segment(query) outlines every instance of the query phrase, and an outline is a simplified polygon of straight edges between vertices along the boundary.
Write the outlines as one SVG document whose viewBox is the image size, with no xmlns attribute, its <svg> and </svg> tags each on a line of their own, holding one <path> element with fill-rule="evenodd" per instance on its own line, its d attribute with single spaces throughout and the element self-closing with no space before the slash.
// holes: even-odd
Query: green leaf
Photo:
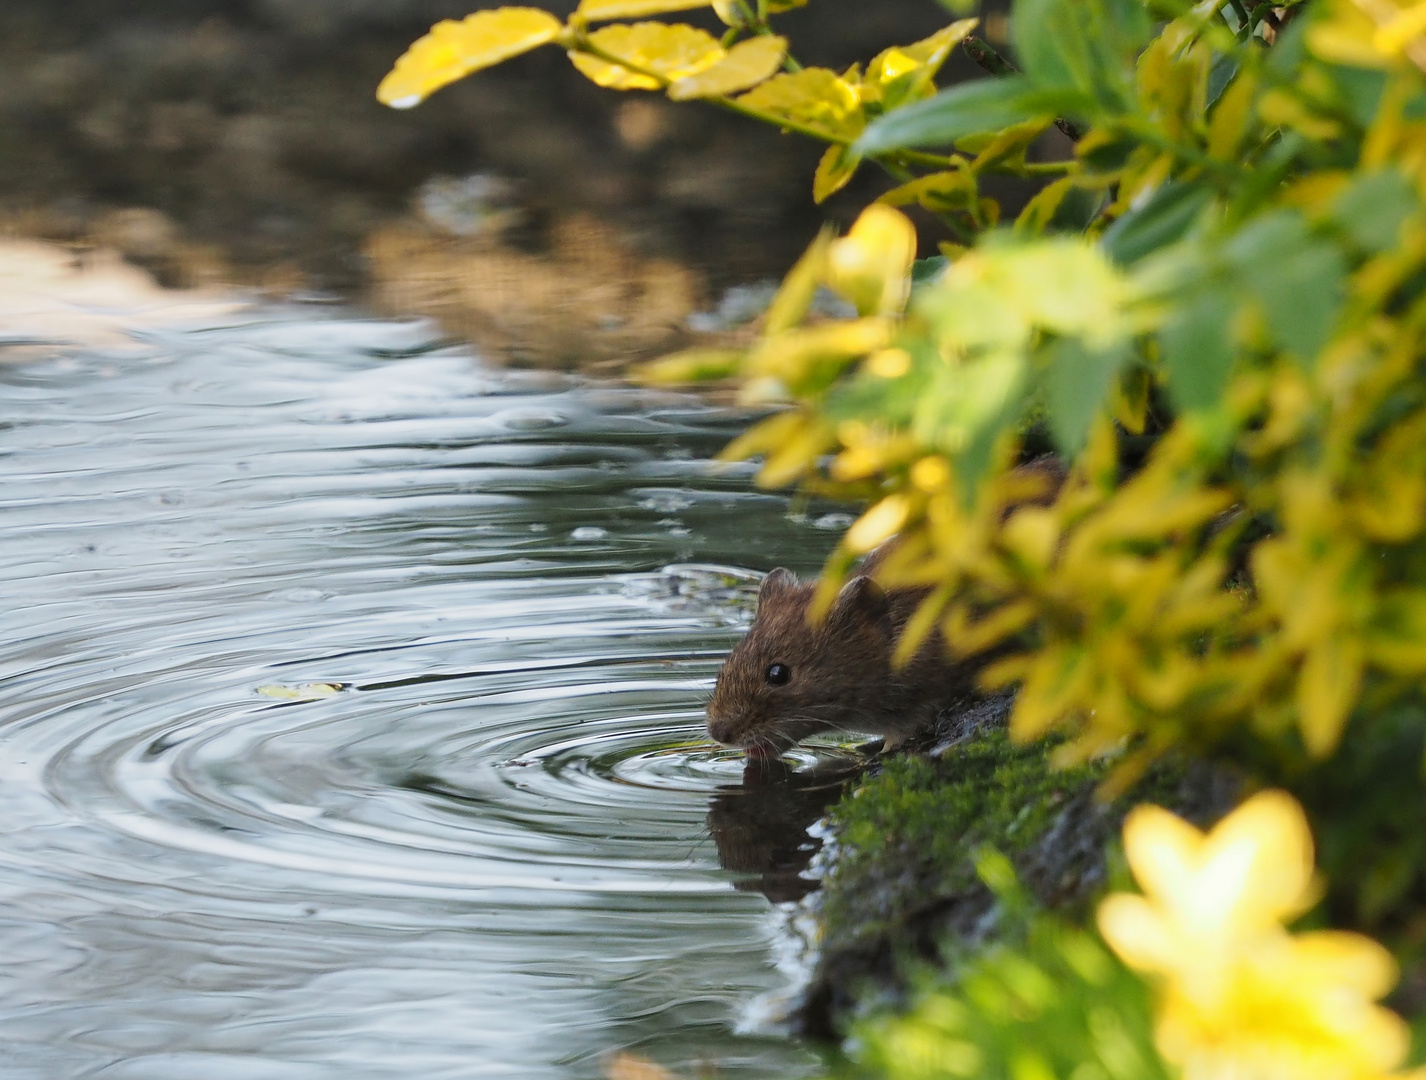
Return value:
<svg viewBox="0 0 1426 1080">
<path fill-rule="evenodd" d="M 1406 175 L 1393 167 L 1358 177 L 1336 198 L 1333 210 L 1334 219 L 1359 247 L 1372 254 L 1394 248 L 1399 242 L 1401 228 L 1407 218 L 1419 209 L 1420 204 L 1413 185 Z"/>
<path fill-rule="evenodd" d="M 1301 214 L 1293 210 L 1278 210 L 1252 222 L 1229 241 L 1225 253 L 1238 274 L 1241 284 L 1254 295 L 1265 311 L 1269 328 L 1278 345 L 1304 363 L 1313 360 L 1330 335 L 1345 293 L 1346 266 L 1343 256 L 1327 238 L 1314 234 Z"/>
<path fill-rule="evenodd" d="M 1022 68 L 1036 84 L 1046 87 L 1077 87 L 1081 85 L 1068 54 L 1072 50 L 1078 52 L 1081 35 L 1073 13 L 1062 0 L 1018 0 L 1013 5 L 1011 18 L 1012 42 Z"/>
<path fill-rule="evenodd" d="M 913 287 L 928 284 L 938 279 L 950 264 L 950 260 L 945 256 L 933 256 L 916 260 L 912 265 L 911 275 Z"/>
<path fill-rule="evenodd" d="M 852 147 L 858 155 L 871 156 L 902 148 L 946 145 L 973 133 L 998 130 L 1029 120 L 1054 115 L 1055 109 L 1044 95 L 1036 92 L 1021 76 L 970 81 L 940 92 L 934 96 L 887 113 L 869 125 Z"/>
<path fill-rule="evenodd" d="M 1226 89 L 1228 85 L 1239 72 L 1240 64 L 1236 58 L 1227 54 L 1218 54 L 1213 57 L 1207 82 L 1205 102 L 1206 108 L 1211 109 Z"/>
<path fill-rule="evenodd" d="M 1185 411 L 1209 409 L 1217 405 L 1231 373 L 1234 357 L 1231 335 L 1231 324 L 1236 308 L 1233 296 L 1222 287 L 1212 287 L 1196 295 L 1178 307 L 1160 332 L 1160 340 L 1170 393 L 1176 406 Z"/>
<path fill-rule="evenodd" d="M 1129 211 L 1106 230 L 1100 243 L 1108 256 L 1120 265 L 1130 265 L 1157 250 L 1176 242 L 1184 236 L 1213 197 L 1213 190 L 1207 187 L 1170 180 L 1159 187 L 1143 205 Z"/>
<path fill-rule="evenodd" d="M 824 153 L 814 173 L 813 190 L 813 201 L 819 205 L 849 183 L 859 167 L 861 158 L 849 152 L 848 146 L 841 144 L 832 144 Z"/>
<path fill-rule="evenodd" d="M 1123 346 L 1091 351 L 1077 338 L 1063 338 L 1054 342 L 1048 349 L 1049 363 L 1044 379 L 1050 431 L 1058 449 L 1066 455 L 1075 455 L 1083 446 L 1092 422 L 1104 404 L 1113 381 L 1127 356 L 1127 351 Z"/>
<path fill-rule="evenodd" d="M 1024 69 L 1032 82 L 1043 89 L 1074 90 L 1100 105 L 1127 107 L 1133 95 L 1134 60 L 1149 38 L 1151 27 L 1142 0 L 1015 0 L 1011 20 L 1013 44 Z"/>
<path fill-rule="evenodd" d="M 1387 79 L 1386 71 L 1332 65 L 1328 65 L 1328 70 L 1349 113 L 1358 126 L 1364 129 L 1368 128 L 1377 114 L 1378 107 Z"/>
</svg>

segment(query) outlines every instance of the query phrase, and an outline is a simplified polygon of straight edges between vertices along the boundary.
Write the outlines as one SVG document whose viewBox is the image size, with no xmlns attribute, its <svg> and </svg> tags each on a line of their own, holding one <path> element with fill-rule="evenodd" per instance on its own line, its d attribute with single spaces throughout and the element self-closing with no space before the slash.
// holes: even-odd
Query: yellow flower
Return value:
<svg viewBox="0 0 1426 1080">
<path fill-rule="evenodd" d="M 1291 935 L 1281 925 L 1310 906 L 1316 898 L 1311 834 L 1301 807 L 1283 791 L 1267 791 L 1250 798 L 1206 835 L 1164 809 L 1142 805 L 1129 814 L 1124 830 L 1125 855 L 1145 895 L 1114 894 L 1099 909 L 1099 926 L 1107 942 L 1128 965 L 1161 978 L 1156 1041 L 1165 1058 L 1182 1069 L 1184 1080 L 1362 1080 L 1384 1077 L 1406 1055 L 1408 1028 L 1396 1014 L 1372 1003 L 1395 983 L 1396 968 L 1386 949 L 1362 935 L 1328 931 Z"/>
</svg>

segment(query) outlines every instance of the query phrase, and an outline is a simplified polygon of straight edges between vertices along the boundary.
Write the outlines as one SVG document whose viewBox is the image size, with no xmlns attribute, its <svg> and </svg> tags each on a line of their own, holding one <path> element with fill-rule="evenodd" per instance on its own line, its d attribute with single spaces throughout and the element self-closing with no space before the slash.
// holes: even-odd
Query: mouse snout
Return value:
<svg viewBox="0 0 1426 1080">
<path fill-rule="evenodd" d="M 737 732 L 738 726 L 733 719 L 725 716 L 714 716 L 710 714 L 707 720 L 707 729 L 710 737 L 720 744 L 731 746 L 738 744 Z"/>
</svg>

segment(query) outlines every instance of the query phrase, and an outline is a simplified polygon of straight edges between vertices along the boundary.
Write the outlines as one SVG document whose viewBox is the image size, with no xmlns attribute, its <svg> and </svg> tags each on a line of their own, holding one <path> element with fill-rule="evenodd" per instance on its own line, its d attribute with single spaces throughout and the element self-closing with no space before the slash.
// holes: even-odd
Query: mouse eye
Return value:
<svg viewBox="0 0 1426 1080">
<path fill-rule="evenodd" d="M 765 678 L 768 684 L 775 686 L 785 685 L 789 681 L 791 674 L 790 668 L 786 665 L 779 663 L 774 663 L 767 670 Z"/>
</svg>

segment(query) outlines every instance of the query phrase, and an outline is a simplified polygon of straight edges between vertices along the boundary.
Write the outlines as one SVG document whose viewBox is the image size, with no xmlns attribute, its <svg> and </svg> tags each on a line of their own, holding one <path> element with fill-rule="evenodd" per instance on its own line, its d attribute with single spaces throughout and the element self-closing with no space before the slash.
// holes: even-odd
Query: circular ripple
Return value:
<svg viewBox="0 0 1426 1080">
<path fill-rule="evenodd" d="M 612 1045 L 668 1046 L 670 1065 L 723 1061 L 757 1075 L 800 1075 L 816 1066 L 784 1045 L 735 1037 L 729 1022 L 741 1000 L 772 987 L 761 898 L 733 887 L 761 883 L 761 823 L 804 805 L 787 793 L 836 786 L 816 774 L 856 764 L 855 751 L 832 743 L 802 748 L 752 786 L 741 755 L 707 744 L 699 707 L 722 655 L 746 623 L 757 577 L 732 563 L 815 565 L 826 538 L 736 476 L 709 477 L 701 464 L 728 436 L 728 423 L 694 401 L 482 370 L 462 353 L 434 351 L 412 327 L 337 320 L 321 325 L 270 323 L 154 338 L 155 351 L 98 380 L 92 370 L 1 369 L 0 424 L 9 434 L 0 570 L 10 607 L 0 640 L 0 949 L 26 976 L 0 983 L 0 1042 L 37 1077 L 373 1077 L 464 1074 L 573 1077 Z"/>
</svg>

